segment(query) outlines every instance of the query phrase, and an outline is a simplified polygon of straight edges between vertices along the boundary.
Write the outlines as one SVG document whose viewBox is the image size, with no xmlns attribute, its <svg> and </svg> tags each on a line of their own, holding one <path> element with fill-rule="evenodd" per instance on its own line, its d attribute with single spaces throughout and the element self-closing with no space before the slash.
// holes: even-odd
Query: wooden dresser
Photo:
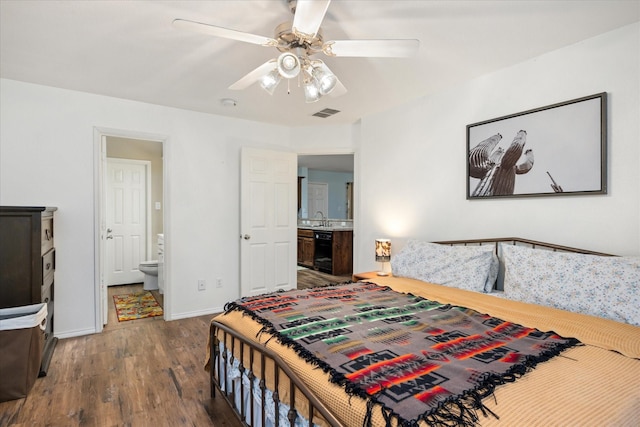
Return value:
<svg viewBox="0 0 640 427">
<path fill-rule="evenodd" d="M 45 341 L 40 376 L 46 375 L 57 339 L 53 335 L 54 313 L 54 282 L 55 260 L 54 233 L 54 215 L 55 207 L 34 207 L 0 206 L 0 308 L 16 307 L 46 302 L 48 311 L 45 333 Z"/>
</svg>

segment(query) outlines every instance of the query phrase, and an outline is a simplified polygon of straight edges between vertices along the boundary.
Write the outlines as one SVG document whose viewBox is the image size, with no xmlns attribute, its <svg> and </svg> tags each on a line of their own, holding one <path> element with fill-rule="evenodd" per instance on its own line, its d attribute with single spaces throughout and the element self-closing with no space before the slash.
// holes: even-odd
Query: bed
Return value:
<svg viewBox="0 0 640 427">
<path fill-rule="evenodd" d="M 245 425 L 256 426 L 312 425 L 323 426 L 470 425 L 493 426 L 589 426 L 637 426 L 640 417 L 640 258 L 622 257 L 517 238 L 430 242 L 409 241 L 392 260 L 393 276 L 374 278 L 364 283 L 346 283 L 327 287 L 328 292 L 366 288 L 374 292 L 390 289 L 395 297 L 410 297 L 437 303 L 444 307 L 481 315 L 571 342 L 552 355 L 538 360 L 516 375 L 487 388 L 476 388 L 477 393 L 460 393 L 474 402 L 466 406 L 455 400 L 444 400 L 437 405 L 447 409 L 416 418 L 406 417 L 380 398 L 387 386 L 368 394 L 336 379 L 335 373 L 322 362 L 314 363 L 314 348 L 304 349 L 282 338 L 286 334 L 268 326 L 276 323 L 254 315 L 255 300 L 230 303 L 225 313 L 214 318 L 211 323 L 206 369 L 210 372 L 212 397 L 220 393 Z M 285 292 L 274 296 L 279 303 L 293 294 Z M 492 375 L 485 373 L 476 375 L 483 378 Z"/>
</svg>

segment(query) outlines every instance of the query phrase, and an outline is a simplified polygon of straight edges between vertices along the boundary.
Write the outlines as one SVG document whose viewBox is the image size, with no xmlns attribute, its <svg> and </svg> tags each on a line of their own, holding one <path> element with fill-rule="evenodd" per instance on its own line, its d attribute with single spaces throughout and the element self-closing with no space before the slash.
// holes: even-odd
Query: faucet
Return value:
<svg viewBox="0 0 640 427">
<path fill-rule="evenodd" d="M 326 218 L 324 216 L 323 212 L 319 210 L 319 212 L 318 210 L 314 216 L 314 218 L 318 218 L 317 217 L 319 213 L 321 217 L 321 226 L 326 226 Z"/>
</svg>

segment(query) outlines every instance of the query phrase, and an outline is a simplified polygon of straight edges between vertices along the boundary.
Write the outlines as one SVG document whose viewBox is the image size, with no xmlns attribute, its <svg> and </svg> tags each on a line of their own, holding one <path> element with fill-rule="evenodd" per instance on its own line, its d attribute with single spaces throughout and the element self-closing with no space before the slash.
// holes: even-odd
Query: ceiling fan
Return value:
<svg viewBox="0 0 640 427">
<path fill-rule="evenodd" d="M 288 0 L 290 10 L 294 15 L 293 21 L 280 24 L 275 29 L 274 38 L 257 35 L 185 19 L 175 19 L 172 24 L 178 28 L 269 47 L 275 47 L 281 52 L 279 56 L 266 62 L 247 74 L 228 88 L 232 90 L 242 90 L 257 82 L 271 95 L 282 79 L 293 79 L 297 77 L 302 83 L 306 102 L 317 102 L 323 95 L 340 96 L 347 90 L 321 59 L 314 59 L 314 55 L 321 53 L 331 57 L 409 57 L 417 52 L 420 42 L 414 39 L 378 40 L 340 40 L 324 41 L 320 27 L 331 0 Z"/>
</svg>

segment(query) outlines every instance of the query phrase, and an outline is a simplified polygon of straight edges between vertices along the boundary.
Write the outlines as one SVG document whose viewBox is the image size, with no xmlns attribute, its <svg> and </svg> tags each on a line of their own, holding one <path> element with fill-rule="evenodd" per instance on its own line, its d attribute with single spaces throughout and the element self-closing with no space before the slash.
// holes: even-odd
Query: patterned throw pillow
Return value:
<svg viewBox="0 0 640 427">
<path fill-rule="evenodd" d="M 489 292 L 493 289 L 498 273 L 499 266 L 493 245 L 479 246 L 450 246 L 414 240 L 409 240 L 399 253 L 392 258 L 391 263 L 394 276 L 407 277 L 433 283 L 479 292 Z"/>
<path fill-rule="evenodd" d="M 501 250 L 505 265 L 504 296 L 509 299 L 549 306 L 569 311 L 592 315 L 640 326 L 640 257 L 611 257 L 558 252 L 501 244 Z"/>
</svg>

